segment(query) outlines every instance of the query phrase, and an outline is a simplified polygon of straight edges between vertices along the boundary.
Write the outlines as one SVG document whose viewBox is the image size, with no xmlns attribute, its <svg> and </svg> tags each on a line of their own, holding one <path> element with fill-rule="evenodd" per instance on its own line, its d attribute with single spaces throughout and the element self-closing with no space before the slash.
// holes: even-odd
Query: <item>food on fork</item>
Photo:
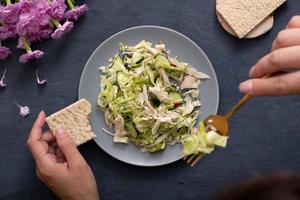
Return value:
<svg viewBox="0 0 300 200">
<path fill-rule="evenodd" d="M 190 155 L 207 154 L 211 153 L 214 149 L 216 145 L 217 146 L 225 148 L 227 144 L 228 136 L 223 136 L 219 133 L 217 131 L 213 126 L 205 126 L 204 122 L 202 120 L 199 125 L 199 129 L 195 128 L 193 134 L 184 138 L 182 141 L 183 147 L 183 154 L 186 156 Z"/>
<path fill-rule="evenodd" d="M 55 130 L 62 127 L 66 130 L 66 131 L 71 137 L 77 146 L 87 142 L 92 139 L 96 137 L 96 136 L 93 132 L 89 123 L 88 116 L 91 112 L 91 110 L 92 106 L 91 106 L 90 102 L 85 99 L 81 99 L 76 102 L 61 110 L 51 115 L 46 118 L 46 121 L 51 131 L 55 134 Z"/>
</svg>

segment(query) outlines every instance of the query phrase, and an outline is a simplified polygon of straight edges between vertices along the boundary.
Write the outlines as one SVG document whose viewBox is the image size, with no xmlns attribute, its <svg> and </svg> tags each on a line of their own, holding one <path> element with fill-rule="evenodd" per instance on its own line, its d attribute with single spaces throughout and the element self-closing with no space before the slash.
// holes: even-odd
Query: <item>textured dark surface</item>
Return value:
<svg viewBox="0 0 300 200">
<path fill-rule="evenodd" d="M 257 39 L 251 40 L 238 40 L 223 31 L 217 22 L 215 15 L 215 1 L 207 0 L 165 0 L 161 1 L 149 0 L 145 1 L 133 0 L 85 0 L 90 9 L 89 13 L 77 22 L 74 30 L 60 41 L 43 41 L 32 48 L 44 50 L 47 54 L 40 61 L 24 65 L 18 64 L 17 59 L 20 54 L 21 50 L 14 50 L 14 56 L 0 65 L 8 68 L 7 80 L 8 86 L 5 90 L 0 90 L 0 160 L 0 199 L 55 199 L 54 195 L 38 179 L 35 174 L 35 165 L 26 145 L 26 140 L 32 124 L 38 112 L 43 109 L 48 114 L 75 101 L 77 97 L 77 92 L 80 75 L 86 61 L 95 48 L 109 36 L 123 29 L 138 25 L 159 25 L 171 28 L 185 34 L 193 40 L 207 53 L 213 64 L 219 79 L 220 91 L 220 113 L 227 111 L 242 95 L 238 92 L 238 84 L 247 78 L 248 70 L 258 59 L 269 51 L 271 43 L 280 29 L 284 28 L 292 15 L 300 14 L 300 0 L 290 0 L 275 13 L 275 24 L 271 32 Z M 188 167 L 181 161 L 163 167 L 153 168 L 146 168 L 136 167 L 121 163 L 107 155 L 93 142 L 83 145 L 80 150 L 93 170 L 99 186 L 102 199 L 208 199 L 217 191 L 239 180 L 261 173 L 282 170 L 300 171 L 300 129 L 299 125 L 300 103 L 300 96 L 291 97 L 255 98 L 232 119 L 231 128 L 231 136 L 227 150 L 218 150 L 213 154 L 207 157 L 197 166 L 193 168 Z M 22 104 L 29 105 L 33 111 L 27 119 L 20 119 L 16 106 L 12 103 L 16 100 Z M 34 71 L 39 65 L 41 76 L 46 76 L 49 81 L 47 87 L 41 88 L 37 87 L 34 76 Z M 8 45 L 12 47 L 16 44 L 12 40 Z"/>
</svg>

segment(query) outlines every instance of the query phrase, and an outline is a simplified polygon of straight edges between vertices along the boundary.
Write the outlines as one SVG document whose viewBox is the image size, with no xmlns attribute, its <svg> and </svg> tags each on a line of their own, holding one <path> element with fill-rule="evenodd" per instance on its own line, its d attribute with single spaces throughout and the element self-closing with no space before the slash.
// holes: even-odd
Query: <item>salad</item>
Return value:
<svg viewBox="0 0 300 200">
<path fill-rule="evenodd" d="M 176 58 L 170 56 L 170 52 L 166 48 L 165 44 L 161 43 L 155 45 L 146 41 L 142 41 L 134 46 L 128 46 L 120 42 L 119 49 L 119 53 L 109 60 L 109 65 L 100 67 L 100 92 L 98 98 L 98 104 L 100 108 L 104 113 L 105 121 L 108 127 L 114 128 L 114 134 L 104 129 L 105 132 L 113 136 L 113 141 L 119 143 L 125 143 L 132 142 L 144 152 L 154 152 L 165 149 L 167 145 L 173 145 L 179 142 L 183 143 L 183 153 L 186 155 L 200 153 L 210 153 L 213 149 L 215 145 L 226 146 L 226 138 L 211 130 L 207 134 L 202 122 L 199 129 L 194 128 L 197 119 L 200 113 L 199 108 L 202 104 L 199 100 L 199 86 L 202 81 L 210 78 L 208 75 L 198 71 L 187 63 L 181 62 Z"/>
</svg>

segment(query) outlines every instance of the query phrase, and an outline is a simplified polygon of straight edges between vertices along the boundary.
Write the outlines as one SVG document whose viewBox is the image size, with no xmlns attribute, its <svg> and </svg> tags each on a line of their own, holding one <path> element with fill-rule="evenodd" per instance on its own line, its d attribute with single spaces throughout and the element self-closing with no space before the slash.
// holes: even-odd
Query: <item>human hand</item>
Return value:
<svg viewBox="0 0 300 200">
<path fill-rule="evenodd" d="M 287 95 L 300 94 L 300 25 L 300 16 L 294 16 L 290 21 L 285 29 L 280 32 L 279 33 L 273 43 L 271 53 L 270 53 L 259 60 L 250 70 L 249 75 L 252 79 L 246 81 L 240 84 L 240 91 L 247 94 L 254 96 L 280 96 Z M 270 77 L 265 79 L 259 79 L 268 74 L 274 74 Z"/>
<path fill-rule="evenodd" d="M 33 126 L 27 142 L 30 150 L 36 162 L 36 174 L 61 200 L 97 200 L 99 199 L 96 182 L 93 174 L 89 166 L 78 150 L 73 141 L 68 134 L 65 133 L 63 129 L 56 130 L 56 137 L 49 130 L 42 134 L 42 128 L 45 122 L 46 114 L 42 111 L 39 115 Z"/>
</svg>

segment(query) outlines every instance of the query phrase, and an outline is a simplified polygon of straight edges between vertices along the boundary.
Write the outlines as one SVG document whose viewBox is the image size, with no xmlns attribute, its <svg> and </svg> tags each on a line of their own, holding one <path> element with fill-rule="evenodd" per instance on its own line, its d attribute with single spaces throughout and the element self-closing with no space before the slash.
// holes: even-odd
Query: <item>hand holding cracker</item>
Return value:
<svg viewBox="0 0 300 200">
<path fill-rule="evenodd" d="M 89 166 L 78 150 L 71 137 L 62 129 L 56 130 L 55 136 L 49 131 L 42 133 L 42 128 L 45 123 L 45 113 L 41 112 L 34 124 L 27 142 L 30 150 L 36 162 L 36 172 L 38 177 L 61 199 L 65 200 L 69 199 L 76 200 L 97 200 L 99 199 L 96 182 L 93 174 Z"/>
<path fill-rule="evenodd" d="M 300 94 L 300 58 L 299 54 L 300 50 L 300 16 L 294 16 L 288 24 L 286 29 L 282 30 L 277 36 L 273 43 L 272 47 L 272 51 L 267 55 L 260 59 L 250 70 L 249 74 L 252 79 L 246 81 L 240 84 L 240 88 L 241 92 L 249 94 L 255 96 L 276 96 L 287 95 Z M 265 79 L 259 79 L 267 74 L 273 74 L 277 74 L 269 78 Z"/>
</svg>

